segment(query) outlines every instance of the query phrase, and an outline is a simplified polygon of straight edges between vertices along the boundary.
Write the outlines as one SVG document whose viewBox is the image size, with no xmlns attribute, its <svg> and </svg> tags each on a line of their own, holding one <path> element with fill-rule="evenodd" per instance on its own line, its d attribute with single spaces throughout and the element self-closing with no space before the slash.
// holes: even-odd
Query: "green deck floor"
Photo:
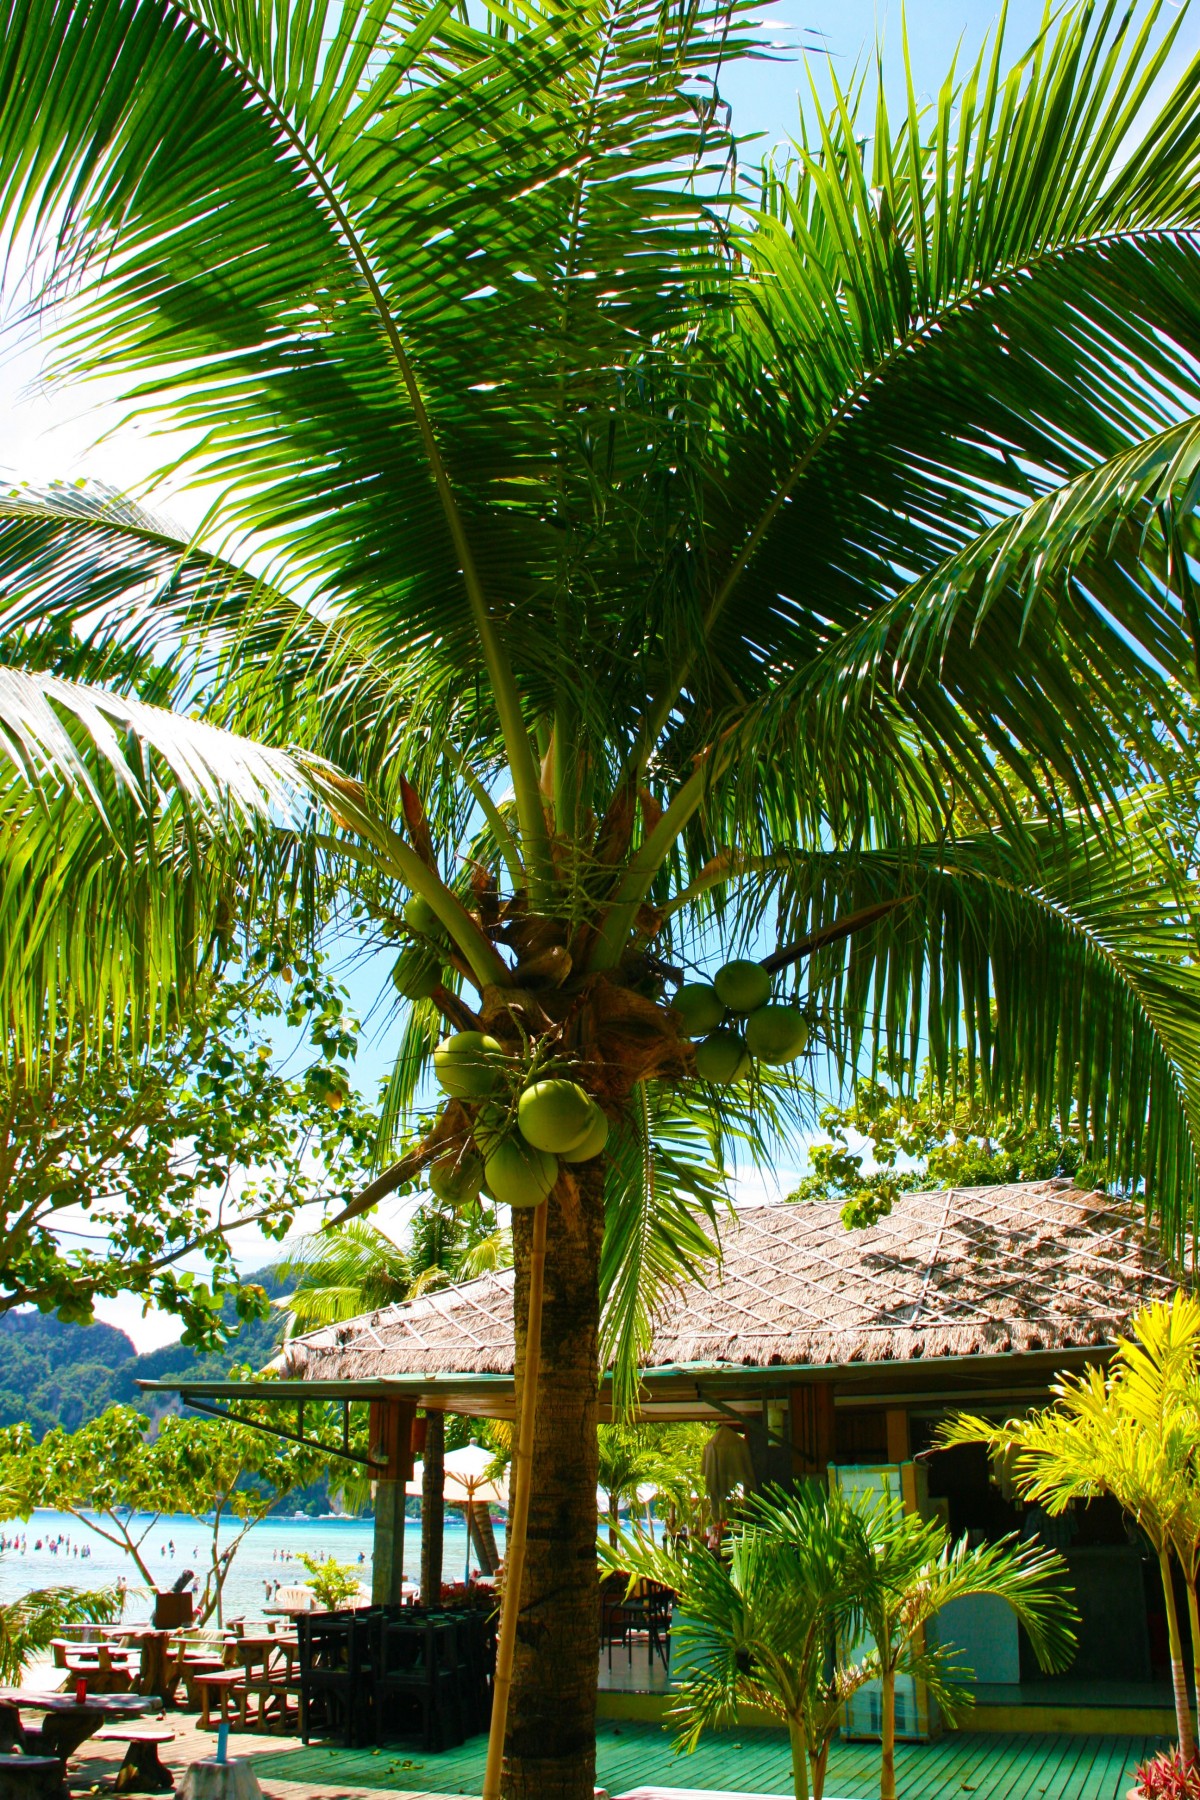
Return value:
<svg viewBox="0 0 1200 1800">
<path fill-rule="evenodd" d="M 952 1732 L 930 1744 L 898 1746 L 898 1790 L 903 1800 L 957 1800 L 974 1793 L 982 1800 L 1123 1800 L 1138 1762 L 1164 1745 L 1165 1740 L 1111 1735 L 999 1734 Z M 658 1725 L 603 1721 L 597 1729 L 597 1779 L 614 1797 L 643 1784 L 785 1795 L 791 1793 L 786 1739 L 781 1732 L 746 1729 L 706 1738 L 694 1755 L 673 1757 L 669 1739 Z M 251 1759 L 260 1781 L 288 1780 L 327 1790 L 337 1786 L 387 1789 L 392 1793 L 479 1795 L 487 1741 L 478 1737 L 459 1749 L 434 1757 L 390 1747 L 379 1751 L 351 1751 L 315 1745 L 304 1750 L 258 1755 Z M 837 1743 L 832 1751 L 826 1791 L 838 1800 L 871 1800 L 878 1792 L 878 1745 Z"/>
</svg>

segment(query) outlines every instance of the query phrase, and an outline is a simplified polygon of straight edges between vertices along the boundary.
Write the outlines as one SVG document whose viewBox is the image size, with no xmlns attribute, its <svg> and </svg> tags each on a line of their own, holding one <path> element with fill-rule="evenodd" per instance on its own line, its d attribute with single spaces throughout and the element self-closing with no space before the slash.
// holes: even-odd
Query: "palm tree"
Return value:
<svg viewBox="0 0 1200 1800">
<path fill-rule="evenodd" d="M 1007 1601 L 1025 1628 L 1040 1666 L 1048 1670 L 1066 1667 L 1074 1653 L 1077 1613 L 1063 1585 L 1067 1572 L 1062 1556 L 1034 1545 L 1016 1546 L 1010 1539 L 970 1548 L 964 1538 L 953 1544 L 943 1523 L 907 1513 L 890 1495 L 863 1512 L 865 1527 L 850 1576 L 857 1594 L 864 1629 L 873 1642 L 881 1683 L 881 1800 L 896 1800 L 895 1751 L 895 1702 L 897 1674 L 910 1674 L 923 1683 L 951 1719 L 965 1697 L 952 1680 L 956 1671 L 945 1649 L 925 1643 L 925 1631 L 945 1606 L 960 1598 L 991 1596 Z"/>
<path fill-rule="evenodd" d="M 700 961 L 763 945 L 777 999 L 798 1002 L 813 1057 L 914 1056 L 924 1033 L 941 1083 L 967 1051 L 991 1097 L 1043 1117 L 1073 1092 L 1089 1143 L 1180 1243 L 1196 1210 L 1200 976 L 1153 785 L 1200 647 L 1188 550 L 1200 401 L 1196 64 L 1159 105 L 1157 85 L 1183 17 L 1082 0 L 1010 65 L 1000 42 L 895 123 L 879 90 L 838 94 L 789 154 L 755 171 L 740 160 L 718 89 L 723 66 L 762 47 L 745 0 L 577 0 L 471 13 L 430 0 L 285 0 L 269 9 L 191 0 L 11 0 L 0 55 L 0 235 L 58 324 L 57 372 L 126 382 L 131 406 L 179 433 L 179 476 L 204 489 L 212 510 L 192 537 L 109 493 L 14 490 L 0 508 L 0 614 L 14 667 L 0 678 L 4 755 L 0 993 L 11 1049 L 36 1060 L 48 1028 L 154 1030 L 206 956 L 235 955 L 243 900 L 328 880 L 397 956 L 406 1020 L 366 1209 L 432 1164 L 470 1187 L 474 1134 L 521 1146 L 469 1098 L 449 1097 L 430 1132 L 395 1154 L 435 1040 L 446 1026 L 492 1036 L 510 1103 L 536 1073 L 572 1080 L 608 1122 L 603 1152 L 520 1181 L 514 1232 L 520 1429 L 487 1799 L 519 1796 L 580 1800 L 592 1792 L 597 1595 L 591 1568 L 598 1366 L 612 1352 L 626 1398 L 648 1317 L 671 1281 L 707 1253 L 731 1152 L 762 1159 L 807 1106 L 807 1081 L 759 1064 L 744 1083 L 736 1031 L 699 1058 L 671 996 Z"/>
<path fill-rule="evenodd" d="M 19 1687 L 30 1657 L 47 1649 L 66 1627 L 81 1624 L 110 1622 L 120 1615 L 123 1597 L 120 1589 L 84 1590 L 67 1586 L 42 1590 L 33 1590 L 14 1600 L 0 1603 L 0 1682 Z"/>
<path fill-rule="evenodd" d="M 615 1423 L 598 1427 L 598 1486 L 607 1494 L 609 1543 L 614 1548 L 618 1542 L 620 1502 L 627 1497 L 636 1505 L 639 1488 L 647 1485 L 657 1486 L 659 1476 L 664 1472 L 664 1460 L 658 1448 L 654 1428 Z"/>
<path fill-rule="evenodd" d="M 1196 1446 L 1200 1438 L 1200 1301 L 1180 1289 L 1169 1303 L 1152 1304 L 1142 1309 L 1132 1322 L 1129 1336 L 1120 1338 L 1115 1350 L 1113 1387 L 1122 1409 L 1144 1433 L 1170 1483 L 1173 1497 L 1167 1513 L 1167 1532 L 1184 1580 L 1188 1603 L 1194 1692 L 1200 1698 L 1200 1479 L 1196 1466 Z"/>
<path fill-rule="evenodd" d="M 939 1428 L 938 1445 L 978 1443 L 1005 1459 L 1023 1496 L 1056 1516 L 1077 1502 L 1110 1493 L 1145 1535 L 1158 1562 L 1164 1598 L 1180 1754 L 1185 1764 L 1194 1764 L 1197 1753 L 1173 1578 L 1172 1554 L 1179 1559 L 1187 1589 L 1195 1666 L 1200 1625 L 1197 1582 L 1200 1571 L 1200 1487 L 1195 1468 L 1195 1448 L 1200 1422 L 1200 1302 L 1179 1292 L 1172 1301 L 1145 1308 L 1134 1321 L 1130 1338 L 1119 1339 L 1110 1373 L 1094 1366 L 1057 1384 L 1052 1408 L 999 1425 L 964 1414 Z"/>
<path fill-rule="evenodd" d="M 608 1559 L 614 1566 L 665 1584 L 678 1594 L 673 1667 L 678 1689 L 672 1716 L 678 1724 L 677 1747 L 694 1750 L 703 1729 L 735 1727 L 741 1703 L 764 1708 L 789 1730 L 795 1800 L 808 1800 L 811 1779 L 812 1800 L 821 1800 L 829 1747 L 846 1699 L 879 1672 L 872 1654 L 855 1663 L 836 1660 L 837 1635 L 852 1634 L 858 1615 L 855 1547 L 862 1523 L 852 1503 L 807 1485 L 794 1493 L 752 1497 L 720 1556 L 694 1540 L 669 1551 L 621 1534 Z"/>
<path fill-rule="evenodd" d="M 314 1234 L 300 1240 L 275 1270 L 279 1278 L 291 1289 L 272 1302 L 284 1315 L 284 1336 L 289 1337 L 387 1306 L 407 1298 L 413 1286 L 414 1272 L 408 1254 L 387 1234 L 366 1220 L 354 1219 L 332 1232 Z"/>
</svg>

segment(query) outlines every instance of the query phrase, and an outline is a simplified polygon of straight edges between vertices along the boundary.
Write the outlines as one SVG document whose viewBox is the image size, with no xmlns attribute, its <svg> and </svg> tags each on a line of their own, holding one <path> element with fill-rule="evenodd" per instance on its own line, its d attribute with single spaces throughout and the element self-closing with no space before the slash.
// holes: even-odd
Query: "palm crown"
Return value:
<svg viewBox="0 0 1200 1800">
<path fill-rule="evenodd" d="M 448 942 L 449 977 L 413 1008 L 387 1116 L 398 1125 L 439 1025 L 477 1020 L 576 1056 L 621 1129 L 608 1163 L 609 1282 L 636 1297 L 629 1268 L 666 1272 L 704 1247 L 689 1210 L 714 1204 L 708 1159 L 655 1163 L 648 1126 L 662 1092 L 679 1141 L 696 1123 L 760 1136 L 794 1088 L 757 1083 L 747 1103 L 702 1085 L 663 998 L 706 926 L 746 939 L 774 907 L 783 966 L 807 959 L 809 1005 L 843 1067 L 867 1044 L 910 1054 L 923 1037 L 944 1080 L 963 1046 L 1010 1105 L 1071 1109 L 1129 1187 L 1144 1183 L 1178 1243 L 1195 1211 L 1200 1080 L 1193 928 L 1162 830 L 1156 776 L 1197 674 L 1200 626 L 1189 564 L 1197 432 L 1197 63 L 1151 105 L 1183 18 L 1084 1 L 1009 67 L 1000 44 L 893 125 L 880 91 L 838 94 L 785 159 L 746 175 L 718 92 L 722 64 L 760 49 L 745 1 L 549 0 L 472 12 L 399 0 L 301 0 L 268 9 L 196 0 L 13 0 L 0 54 L 0 227 L 59 311 L 59 373 L 124 377 L 134 405 L 183 434 L 186 474 L 212 497 L 206 529 L 188 539 L 113 496 L 14 492 L 0 508 L 0 588 L 15 671 L 0 688 L 9 757 L 0 990 L 21 1054 L 36 1055 L 52 1005 L 81 1025 L 129 1007 L 152 1023 L 214 941 L 228 953 L 245 888 L 345 873 L 382 928 L 402 934 L 401 893 L 421 896 Z M 527 1242 L 516 1233 L 520 1342 Z M 579 1250 L 596 1283 L 599 1237 Z M 396 1167 L 414 1174 L 444 1138 Z"/>
</svg>

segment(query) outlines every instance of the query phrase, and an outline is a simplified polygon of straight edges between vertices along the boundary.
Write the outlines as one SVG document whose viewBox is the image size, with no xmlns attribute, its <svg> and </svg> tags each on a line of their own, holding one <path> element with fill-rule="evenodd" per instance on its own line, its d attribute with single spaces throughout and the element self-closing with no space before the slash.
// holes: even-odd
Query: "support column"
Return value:
<svg viewBox="0 0 1200 1800">
<path fill-rule="evenodd" d="M 402 1600 L 406 1485 L 413 1473 L 412 1435 L 416 1409 L 414 1401 L 389 1400 L 371 1403 L 370 1422 L 371 1457 L 378 1467 L 375 1485 L 372 1599 L 374 1604 L 397 1604 Z"/>
<path fill-rule="evenodd" d="M 432 1606 L 439 1605 L 443 1578 L 444 1515 L 444 1463 L 445 1419 L 441 1411 L 427 1411 L 422 1486 L 422 1525 L 420 1586 L 422 1604 Z"/>
</svg>

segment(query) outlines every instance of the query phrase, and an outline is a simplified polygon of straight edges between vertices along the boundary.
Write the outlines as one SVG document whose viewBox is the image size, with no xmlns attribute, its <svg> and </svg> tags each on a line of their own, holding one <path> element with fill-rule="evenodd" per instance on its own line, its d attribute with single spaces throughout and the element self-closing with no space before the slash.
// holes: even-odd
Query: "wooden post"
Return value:
<svg viewBox="0 0 1200 1800">
<path fill-rule="evenodd" d="M 543 1200 L 534 1213 L 530 1265 L 530 1279 L 525 1356 L 510 1490 L 511 1510 L 506 1546 L 506 1563 L 486 1766 L 482 1800 L 500 1800 L 506 1730 L 526 1548 L 534 1427 L 541 1354 L 541 1338 L 548 1214 L 548 1202 Z"/>
<path fill-rule="evenodd" d="M 385 1400 L 370 1404 L 370 1440 L 372 1460 L 379 1466 L 375 1486 L 372 1598 L 374 1604 L 398 1604 L 402 1598 L 406 1485 L 413 1473 L 412 1435 L 416 1408 L 414 1400 Z"/>
<path fill-rule="evenodd" d="M 886 1411 L 887 1461 L 895 1465 L 909 1461 L 911 1452 L 908 1414 L 905 1409 L 888 1407 Z"/>
<path fill-rule="evenodd" d="M 444 1413 L 430 1410 L 426 1417 L 425 1448 L 422 1483 L 422 1522 L 420 1586 L 422 1604 L 435 1607 L 440 1604 L 443 1575 L 444 1521 L 444 1454 L 445 1426 Z"/>
</svg>

